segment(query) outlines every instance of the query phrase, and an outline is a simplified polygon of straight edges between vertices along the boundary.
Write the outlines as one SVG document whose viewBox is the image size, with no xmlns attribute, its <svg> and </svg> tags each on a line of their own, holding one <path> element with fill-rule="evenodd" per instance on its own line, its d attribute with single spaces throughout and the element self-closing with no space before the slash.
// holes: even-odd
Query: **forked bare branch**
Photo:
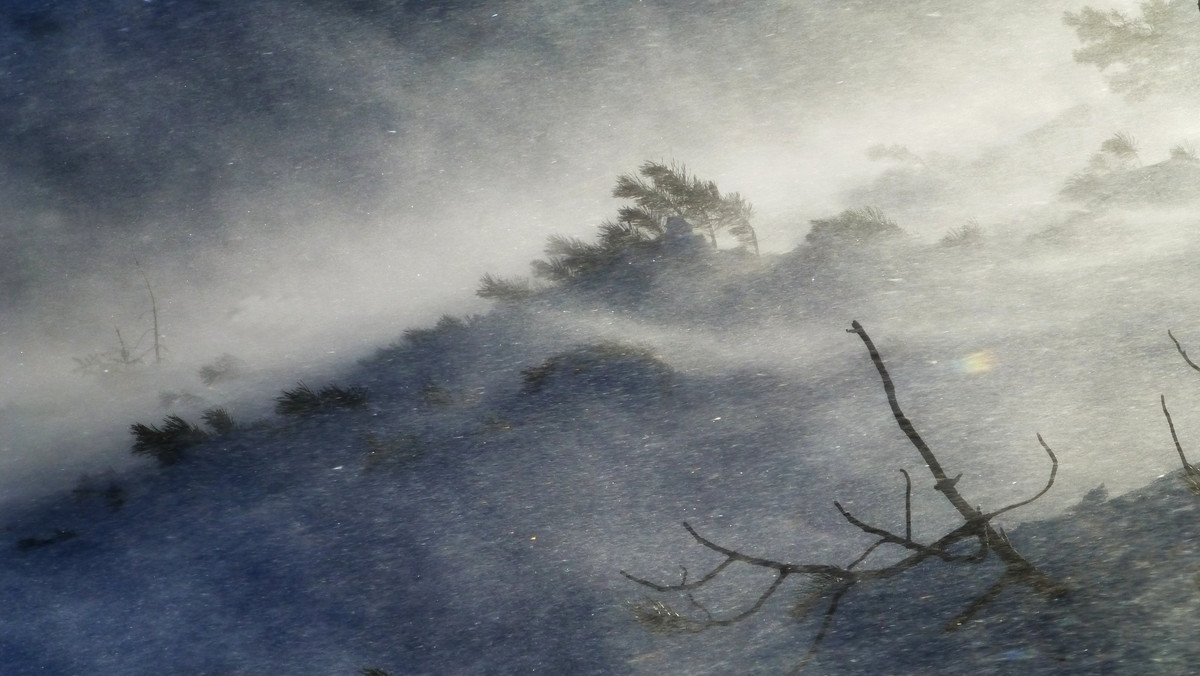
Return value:
<svg viewBox="0 0 1200 676">
<path fill-rule="evenodd" d="M 1184 479 L 1187 483 L 1190 490 L 1195 494 L 1200 495 L 1200 470 L 1188 461 L 1183 450 L 1169 411 L 1165 402 L 1165 395 L 1160 395 L 1160 400 L 1161 406 L 1184 471 Z"/>
<path fill-rule="evenodd" d="M 1200 495 L 1200 469 L 1189 463 L 1184 453 L 1168 409 L 1165 402 L 1165 395 L 1160 395 L 1160 403 L 1165 416 L 1178 454 L 1184 470 L 1184 479 L 1192 493 Z M 1187 353 L 1172 332 L 1168 328 L 1168 335 L 1174 343 L 1177 350 L 1188 365 L 1195 370 L 1200 371 L 1200 367 L 1188 357 Z"/>
<path fill-rule="evenodd" d="M 892 578 L 931 558 L 950 564 L 979 564 L 993 553 L 1006 565 L 1004 574 L 945 627 L 951 631 L 969 620 L 1012 583 L 1027 586 L 1050 598 L 1063 595 L 1068 589 L 1035 567 L 1018 552 L 1001 528 L 991 523 L 997 516 L 1033 503 L 1047 493 L 1054 484 L 1058 466 L 1057 456 L 1039 434 L 1036 438 L 1051 460 L 1050 474 L 1045 486 L 1034 496 L 987 513 L 964 499 L 957 486 L 962 474 L 950 477 L 899 405 L 895 385 L 875 345 L 859 322 L 854 321 L 848 332 L 859 335 L 880 375 L 894 420 L 918 452 L 934 479 L 934 490 L 939 491 L 961 516 L 963 523 L 930 544 L 918 543 L 912 537 L 911 477 L 901 468 L 906 482 L 905 505 L 905 531 L 903 536 L 870 525 L 854 516 L 835 501 L 834 506 L 851 525 L 878 538 L 847 566 L 823 564 L 797 564 L 744 554 L 706 539 L 685 521 L 684 528 L 701 545 L 724 556 L 724 560 L 701 579 L 689 583 L 685 572 L 679 584 L 663 585 L 620 571 L 626 578 L 657 592 L 685 593 L 690 604 L 703 610 L 704 619 L 686 618 L 662 602 L 654 601 L 634 607 L 641 621 L 655 628 L 676 628 L 694 632 L 739 622 L 757 614 L 790 576 L 823 581 L 819 591 L 801 604 L 805 610 L 827 597 L 829 601 L 811 645 L 793 673 L 798 673 L 816 657 L 844 596 L 858 583 Z M 776 571 L 769 587 L 745 610 L 724 618 L 716 618 L 694 599 L 691 593 L 704 587 L 736 563 Z M 893 545 L 912 552 L 900 561 L 873 570 L 857 568 L 883 545 Z M 976 539 L 979 548 L 970 554 L 952 554 L 950 548 L 961 541 Z"/>
</svg>

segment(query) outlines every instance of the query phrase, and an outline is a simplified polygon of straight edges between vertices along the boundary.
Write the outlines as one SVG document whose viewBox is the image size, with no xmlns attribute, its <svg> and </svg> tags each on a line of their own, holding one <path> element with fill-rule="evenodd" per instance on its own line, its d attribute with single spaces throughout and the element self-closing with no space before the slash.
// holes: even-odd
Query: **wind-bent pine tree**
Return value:
<svg viewBox="0 0 1200 676">
<path fill-rule="evenodd" d="M 673 237 L 667 222 L 673 218 L 681 218 L 691 227 L 704 234 L 713 247 L 717 247 L 717 232 L 725 231 L 757 256 L 759 247 L 755 231 L 750 223 L 754 207 L 737 193 L 721 193 L 715 182 L 702 180 L 688 173 L 682 165 L 645 162 L 636 173 L 619 176 L 613 192 L 614 197 L 632 200 L 633 204 L 620 207 L 615 220 L 607 220 L 600 225 L 597 240 L 592 242 L 569 236 L 551 234 L 544 249 L 545 259 L 532 261 L 533 276 L 557 283 L 567 282 L 610 267 L 638 248 L 655 250 L 658 244 Z M 533 296 L 546 287 L 537 287 L 525 278 L 507 279 L 488 274 L 483 277 L 476 292 L 479 297 L 506 302 L 520 302 Z"/>
<path fill-rule="evenodd" d="M 702 180 L 690 174 L 683 165 L 646 162 L 638 170 L 639 175 L 627 174 L 619 177 L 613 192 L 614 197 L 633 200 L 635 206 L 621 209 L 619 223 L 625 223 L 631 228 L 658 234 L 662 232 L 667 218 L 673 216 L 681 217 L 707 236 L 713 248 L 717 246 L 717 232 L 726 230 L 743 246 L 759 254 L 756 234 L 750 223 L 753 212 L 752 206 L 736 192 L 721 194 L 715 182 Z"/>
<path fill-rule="evenodd" d="M 1189 92 L 1193 90 L 1200 60 L 1200 43 L 1196 39 L 1196 24 L 1197 6 L 1193 0 L 1149 0 L 1139 5 L 1140 15 L 1117 10 L 1103 11 L 1085 6 L 1078 12 L 1066 12 L 1063 23 L 1074 29 L 1083 46 L 1073 53 L 1077 63 L 1094 65 L 1103 72 L 1113 92 L 1123 94 L 1131 100 L 1140 100 L 1158 92 Z"/>
</svg>

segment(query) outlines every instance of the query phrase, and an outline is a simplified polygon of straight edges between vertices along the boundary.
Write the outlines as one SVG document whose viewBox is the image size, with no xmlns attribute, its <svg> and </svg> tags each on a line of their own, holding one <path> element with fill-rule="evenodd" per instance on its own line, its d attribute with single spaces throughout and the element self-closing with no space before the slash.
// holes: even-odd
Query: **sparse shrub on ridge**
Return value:
<svg viewBox="0 0 1200 676">
<path fill-rule="evenodd" d="M 378 360 L 390 361 L 403 354 L 410 354 L 415 350 L 432 350 L 445 347 L 449 338 L 463 335 L 481 319 L 481 315 L 467 315 L 460 317 L 444 313 L 434 326 L 405 329 L 400 339 L 395 340 L 385 347 L 378 349 L 374 358 L 360 361 L 364 365 L 369 365 Z"/>
<path fill-rule="evenodd" d="M 1139 161 L 1139 151 L 1138 144 L 1135 138 L 1126 132 L 1119 131 L 1101 143 L 1101 151 L 1110 155 L 1121 165 L 1130 165 Z"/>
<path fill-rule="evenodd" d="M 322 407 L 319 395 L 301 381 L 297 387 L 291 390 L 284 390 L 280 396 L 276 398 L 275 412 L 281 415 L 302 416 L 314 413 Z"/>
<path fill-rule="evenodd" d="M 1200 199 L 1197 177 L 1200 173 L 1200 161 L 1193 146 L 1185 141 L 1170 148 L 1167 160 L 1143 166 L 1139 156 L 1136 140 L 1129 134 L 1118 132 L 1101 143 L 1100 151 L 1093 154 L 1084 168 L 1068 177 L 1059 192 L 1060 196 L 1068 200 L 1083 203 L 1091 209 L 1108 206 L 1186 204 Z"/>
<path fill-rule="evenodd" d="M 943 236 L 939 242 L 942 247 L 973 247 L 982 244 L 984 237 L 984 229 L 973 219 L 962 226 L 952 229 Z"/>
<path fill-rule="evenodd" d="M 161 428 L 155 426 L 138 423 L 131 424 L 130 431 L 136 439 L 131 451 L 135 455 L 145 455 L 153 458 L 163 466 L 172 465 L 180 460 L 184 451 L 188 448 L 208 440 L 210 436 L 207 432 L 176 415 L 170 415 L 165 418 Z"/>
<path fill-rule="evenodd" d="M 670 235 L 668 226 L 671 219 L 680 219 L 704 235 L 714 249 L 718 246 L 717 235 L 719 231 L 728 231 L 744 248 L 758 255 L 757 236 L 750 223 L 753 207 L 737 193 L 722 194 L 714 182 L 702 180 L 688 173 L 683 165 L 646 162 L 639 168 L 638 175 L 628 174 L 620 176 L 612 193 L 614 197 L 631 200 L 633 205 L 620 207 L 616 221 L 606 221 L 599 226 L 599 236 L 594 243 L 558 234 L 549 237 L 544 251 L 546 259 L 532 262 L 535 276 L 555 282 L 564 282 L 611 266 L 631 251 L 657 244 Z"/>
<path fill-rule="evenodd" d="M 213 430 L 216 435 L 227 435 L 237 430 L 238 426 L 226 409 L 218 407 L 205 410 L 201 417 L 205 424 Z"/>
<path fill-rule="evenodd" d="M 159 393 L 158 397 L 160 406 L 165 409 L 170 409 L 180 406 L 198 406 L 203 404 L 207 401 L 203 397 L 184 391 L 165 390 Z"/>
<path fill-rule="evenodd" d="M 879 209 L 872 207 L 847 209 L 835 217 L 812 220 L 810 232 L 806 236 L 806 241 L 814 246 L 839 248 L 864 245 L 902 236 L 904 232 L 896 223 Z"/>
<path fill-rule="evenodd" d="M 305 417 L 332 408 L 354 409 L 364 407 L 368 399 L 367 389 L 360 387 L 341 388 L 335 385 L 329 385 L 315 392 L 303 382 L 299 382 L 297 387 L 291 390 L 285 390 L 277 397 L 275 410 L 277 414 L 294 417 Z"/>
<path fill-rule="evenodd" d="M 245 368 L 245 362 L 227 353 L 219 357 L 210 364 L 201 367 L 198 371 L 198 375 L 205 386 L 210 386 L 220 381 L 232 380 L 240 376 Z"/>
<path fill-rule="evenodd" d="M 470 315 L 461 318 L 448 314 L 443 314 L 432 328 L 413 328 L 405 330 L 402 338 L 403 344 L 413 347 L 430 347 L 435 345 L 445 336 L 462 332 L 467 329 L 478 320 L 478 316 Z"/>
<path fill-rule="evenodd" d="M 1197 154 L 1196 148 L 1190 142 L 1184 142 L 1171 148 L 1169 152 L 1170 160 L 1190 162 L 1200 162 L 1200 158 Z"/>
<path fill-rule="evenodd" d="M 715 182 L 702 180 L 689 173 L 683 165 L 672 163 L 646 162 L 635 173 L 619 176 L 612 194 L 615 198 L 628 199 L 633 203 L 619 208 L 616 219 L 603 222 L 598 228 L 598 237 L 593 243 L 576 237 L 555 234 L 549 237 L 544 249 L 545 259 L 532 261 L 533 276 L 555 283 L 564 283 L 601 271 L 610 269 L 640 252 L 651 258 L 674 255 L 688 249 L 670 241 L 680 233 L 673 233 L 670 222 L 675 219 L 687 224 L 685 236 L 690 241 L 693 227 L 699 234 L 694 240 L 707 239 L 714 250 L 718 247 L 718 233 L 726 232 L 736 240 L 742 249 L 758 256 L 759 250 L 757 236 L 751 222 L 754 207 L 737 193 L 721 193 Z M 507 279 L 485 274 L 476 293 L 480 297 L 506 302 L 520 302 L 542 291 L 525 278 Z"/>
<path fill-rule="evenodd" d="M 1064 197 L 1070 199 L 1083 201 L 1094 195 L 1103 183 L 1099 175 L 1090 171 L 1083 171 L 1070 175 L 1058 193 Z"/>
<path fill-rule="evenodd" d="M 227 435 L 237 430 L 238 426 L 225 408 L 209 408 L 202 413 L 202 420 L 212 431 L 211 433 L 195 425 L 188 422 L 178 415 L 169 415 L 164 419 L 161 427 L 139 423 L 131 425 L 130 430 L 135 439 L 131 452 L 135 455 L 148 455 L 164 466 L 174 464 L 182 459 L 184 450 L 214 438 Z"/>
<path fill-rule="evenodd" d="M 366 388 L 355 386 L 347 388 L 342 388 L 338 386 L 331 385 L 321 389 L 318 395 L 322 402 L 333 407 L 349 409 L 363 408 L 366 404 L 368 399 Z"/>
<path fill-rule="evenodd" d="M 647 385 L 662 387 L 674 370 L 647 348 L 617 341 L 604 341 L 598 343 L 581 346 L 555 355 L 534 366 L 522 370 L 525 394 L 533 394 L 543 391 L 558 379 L 571 379 L 573 388 L 585 386 L 606 391 L 622 390 Z"/>
<path fill-rule="evenodd" d="M 867 158 L 873 161 L 889 160 L 907 163 L 924 165 L 926 163 L 921 158 L 904 145 L 896 144 L 881 144 L 874 145 L 867 149 L 866 154 Z"/>
<path fill-rule="evenodd" d="M 503 302 L 518 302 L 526 300 L 534 296 L 537 291 L 529 279 L 525 278 L 507 279 L 487 273 L 480 280 L 479 287 L 476 291 L 476 295 L 481 298 Z"/>
</svg>

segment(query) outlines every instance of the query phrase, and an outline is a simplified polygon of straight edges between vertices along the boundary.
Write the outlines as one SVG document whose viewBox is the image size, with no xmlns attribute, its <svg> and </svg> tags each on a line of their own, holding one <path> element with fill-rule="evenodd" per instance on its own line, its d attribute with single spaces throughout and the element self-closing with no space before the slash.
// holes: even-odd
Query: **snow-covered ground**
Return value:
<svg viewBox="0 0 1200 676">
<path fill-rule="evenodd" d="M 1093 67 L 1071 62 L 1081 42 L 1061 16 L 1090 2 L 862 3 L 501 0 L 441 2 L 151 2 L 58 0 L 4 13 L 0 161 L 3 396 L 0 400 L 0 674 L 508 674 L 772 674 L 792 672 L 821 637 L 806 674 L 1188 673 L 1195 670 L 1200 532 L 1158 397 L 1165 395 L 1184 448 L 1200 461 L 1200 383 L 1166 333 L 1200 356 L 1193 100 L 1169 87 L 1140 103 L 1119 100 Z M 646 159 L 678 160 L 752 201 L 762 258 L 726 249 L 689 258 L 621 251 L 618 263 L 517 303 L 471 298 L 480 273 L 522 271 L 549 234 L 587 238 L 615 209 L 610 178 Z M 828 615 L 834 589 L 797 573 L 756 610 L 771 574 L 742 562 L 727 567 L 691 595 L 655 592 L 620 573 L 665 585 L 699 580 L 725 558 L 695 541 L 681 521 L 717 545 L 776 562 L 848 567 L 875 541 L 834 508 L 894 534 L 905 531 L 905 470 L 912 479 L 913 541 L 929 544 L 962 524 L 892 416 L 874 364 L 849 326 L 856 319 L 870 332 L 895 380 L 899 401 L 966 501 L 986 513 L 1037 495 L 1052 471 L 1038 433 L 1058 457 L 1054 485 L 1041 499 L 995 518 L 996 533 L 1068 592 L 1052 599 L 1008 578 L 995 553 L 972 565 L 930 559 L 898 576 L 857 584 Z M 811 221 L 868 205 L 882 210 L 912 237 L 819 251 L 804 240 Z M 199 424 L 220 406 L 240 425 L 188 446 L 168 466 L 129 452 L 131 425 Z M 301 386 L 367 388 L 364 407 L 327 404 L 305 416 L 276 413 L 274 397 Z M 113 339 L 149 360 L 148 335 L 165 339 L 167 360 L 108 373 L 69 373 L 73 355 L 112 367 Z M 199 382 L 196 371 L 226 351 L 245 361 L 214 383 Z M 999 581 L 1010 582 L 953 632 L 945 628 Z M 654 630 L 739 615 L 743 621 L 701 632 Z M 855 568 L 888 567 L 904 554 L 885 545 Z M 1173 1 L 1171 17 L 1194 19 L 1193 5 Z M 934 244 L 955 228 L 958 247 Z M 1104 155 L 1121 138 L 1131 152 Z"/>
<path fill-rule="evenodd" d="M 635 295 L 625 286 L 562 290 L 416 332 L 317 383 L 369 388 L 366 408 L 327 407 L 305 418 L 262 414 L 272 402 L 226 405 L 241 429 L 185 449 L 182 461 L 162 468 L 151 462 L 83 480 L 75 490 L 9 509 L 0 566 L 6 611 L 0 621 L 0 663 L 5 674 L 355 674 L 370 666 L 396 674 L 505 673 L 786 673 L 805 656 L 824 614 L 821 603 L 799 620 L 791 611 L 811 587 L 793 579 L 744 622 L 699 633 L 657 633 L 637 622 L 632 607 L 657 599 L 692 617 L 727 616 L 748 608 L 771 580 L 765 572 L 732 567 L 690 601 L 637 586 L 619 571 L 670 585 L 685 565 L 693 581 L 722 560 L 687 535 L 682 520 L 719 545 L 784 562 L 849 565 L 873 540 L 838 515 L 834 499 L 866 522 L 903 532 L 904 468 L 913 476 L 913 538 L 928 544 L 959 524 L 889 412 L 879 378 L 859 339 L 844 330 L 857 318 L 873 336 L 897 383 L 900 403 L 971 502 L 988 511 L 1030 497 L 1044 485 L 1051 465 L 1034 436 L 1039 431 L 1061 459 L 1056 484 L 1044 499 L 996 519 L 1027 559 L 1071 590 L 1050 601 L 1014 583 L 953 633 L 942 629 L 1004 573 L 994 557 L 976 566 L 927 561 L 897 578 L 859 585 L 842 599 L 810 673 L 1183 673 L 1200 651 L 1189 634 L 1198 618 L 1196 497 L 1170 469 L 1180 467 L 1156 398 L 1165 391 L 1185 448 L 1199 427 L 1200 382 L 1165 336 L 1170 326 L 1185 344 L 1200 345 L 1200 325 L 1186 321 L 1195 290 L 1194 245 L 1176 237 L 1178 217 L 1143 212 L 1094 218 L 1079 238 L 1054 244 L 1000 242 L 963 254 L 917 244 L 898 257 L 864 257 L 821 280 L 794 254 L 757 260 L 717 253 L 704 278 L 693 267 L 666 267 Z M 1135 226 L 1161 235 L 1115 259 L 1109 252 Z M 898 557 L 884 547 L 863 566 L 885 565 Z M 179 406 L 184 418 L 199 423 L 198 407 Z"/>
</svg>

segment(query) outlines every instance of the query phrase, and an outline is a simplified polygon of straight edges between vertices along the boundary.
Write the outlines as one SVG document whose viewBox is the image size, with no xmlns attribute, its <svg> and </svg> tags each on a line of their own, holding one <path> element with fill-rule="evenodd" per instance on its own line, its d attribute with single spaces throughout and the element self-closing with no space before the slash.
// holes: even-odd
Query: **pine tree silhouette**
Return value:
<svg viewBox="0 0 1200 676">
<path fill-rule="evenodd" d="M 715 182 L 702 180 L 690 174 L 683 165 L 646 162 L 637 170 L 639 175 L 627 174 L 619 177 L 613 192 L 614 197 L 632 200 L 636 206 L 622 208 L 618 221 L 640 231 L 661 234 L 667 218 L 673 216 L 682 217 L 706 235 L 713 247 L 717 246 L 716 234 L 725 229 L 742 245 L 758 254 L 757 236 L 750 223 L 753 207 L 737 193 L 721 194 Z"/>
</svg>

